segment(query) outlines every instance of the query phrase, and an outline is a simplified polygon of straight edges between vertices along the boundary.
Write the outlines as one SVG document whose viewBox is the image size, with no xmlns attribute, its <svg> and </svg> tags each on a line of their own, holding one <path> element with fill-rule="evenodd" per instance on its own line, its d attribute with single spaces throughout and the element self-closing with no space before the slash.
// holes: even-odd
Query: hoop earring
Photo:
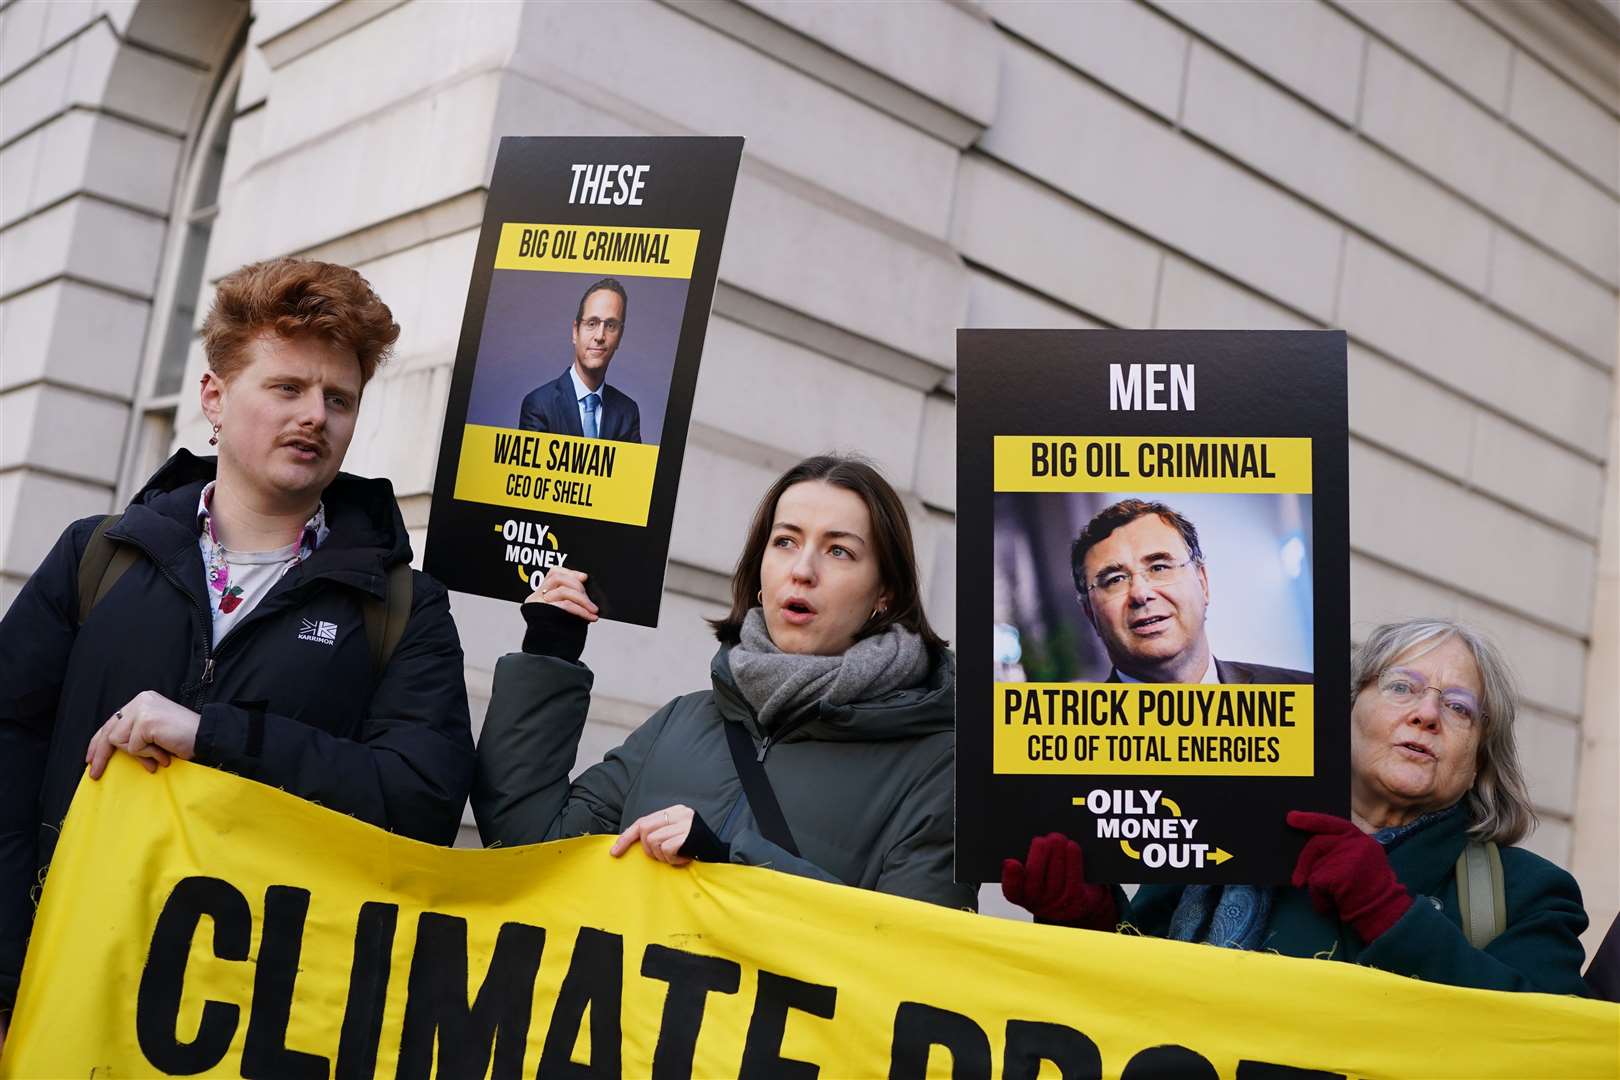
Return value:
<svg viewBox="0 0 1620 1080">
<path fill-rule="evenodd" d="M 211 437 L 208 441 L 210 446 L 217 446 L 219 433 L 221 429 L 221 425 L 217 424 L 213 424 Z"/>
<path fill-rule="evenodd" d="M 763 604 L 763 593 L 761 589 L 756 595 L 757 602 L 762 606 Z"/>
</svg>

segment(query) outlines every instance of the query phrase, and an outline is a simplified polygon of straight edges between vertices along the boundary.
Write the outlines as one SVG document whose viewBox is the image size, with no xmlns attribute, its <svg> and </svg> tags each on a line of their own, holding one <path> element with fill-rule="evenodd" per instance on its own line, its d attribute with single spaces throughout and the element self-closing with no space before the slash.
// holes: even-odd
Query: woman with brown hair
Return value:
<svg viewBox="0 0 1620 1080">
<path fill-rule="evenodd" d="M 923 611 L 909 521 L 898 496 L 875 469 L 858 459 L 823 455 L 800 462 L 776 481 L 759 503 L 732 578 L 732 609 L 712 626 L 721 644 L 710 667 L 712 687 L 672 700 L 573 784 L 568 779 L 589 705 L 593 675 L 578 659 L 595 612 L 581 572 L 554 567 L 522 607 L 528 627 L 522 651 L 500 659 L 481 742 L 473 806 L 484 843 L 510 846 L 585 834 L 617 834 L 615 857 L 638 844 L 653 859 L 681 866 L 695 859 L 763 866 L 955 907 L 973 907 L 977 889 L 952 881 L 954 660 Z"/>
</svg>

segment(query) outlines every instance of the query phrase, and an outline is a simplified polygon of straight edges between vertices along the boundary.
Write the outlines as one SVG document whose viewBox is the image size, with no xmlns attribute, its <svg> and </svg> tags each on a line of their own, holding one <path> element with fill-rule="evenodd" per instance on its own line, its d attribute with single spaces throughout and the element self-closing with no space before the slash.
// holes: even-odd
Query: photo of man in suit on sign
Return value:
<svg viewBox="0 0 1620 1080">
<path fill-rule="evenodd" d="M 609 365 L 625 333 L 628 303 L 624 285 L 611 277 L 591 283 L 580 302 L 572 328 L 574 362 L 557 378 L 531 391 L 522 401 L 519 429 L 641 443 L 639 408 L 633 398 L 606 383 Z"/>
<path fill-rule="evenodd" d="M 1071 568 L 1080 604 L 1112 662 L 1109 682 L 1302 684 L 1314 681 L 1311 672 L 1215 658 L 1206 635 L 1206 614 L 1210 599 L 1209 577 L 1195 525 L 1172 508 L 1160 502 L 1126 498 L 1103 509 L 1084 526 L 1071 549 Z"/>
</svg>

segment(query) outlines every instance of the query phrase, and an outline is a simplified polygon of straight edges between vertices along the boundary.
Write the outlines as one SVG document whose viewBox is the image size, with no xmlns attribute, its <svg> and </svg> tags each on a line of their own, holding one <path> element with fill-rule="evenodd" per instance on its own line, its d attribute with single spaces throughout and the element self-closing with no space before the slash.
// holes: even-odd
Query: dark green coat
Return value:
<svg viewBox="0 0 1620 1080">
<path fill-rule="evenodd" d="M 599 763 L 569 782 L 590 699 L 593 675 L 584 665 L 555 657 L 514 653 L 498 661 L 491 700 L 479 743 L 472 807 L 485 845 L 510 846 L 588 834 L 615 834 L 639 817 L 678 803 L 691 806 L 729 847 L 731 860 L 960 908 L 976 907 L 977 886 L 953 882 L 954 663 L 949 651 L 937 650 L 926 683 L 863 703 L 820 707 L 785 719 L 775 731 L 763 731 L 732 679 L 725 647 L 711 664 L 711 689 L 676 698 L 651 717 Z M 802 857 L 794 856 L 762 836 L 744 797 L 725 734 L 726 723 L 742 724 L 756 746 L 770 736 L 763 764 Z"/>
<path fill-rule="evenodd" d="M 1263 949 L 1290 956 L 1328 958 L 1358 963 L 1433 982 L 1484 989 L 1585 995 L 1581 973 L 1583 954 L 1579 936 L 1588 923 L 1576 881 L 1565 870 L 1528 851 L 1510 846 L 1501 849 L 1507 913 L 1507 929 L 1483 950 L 1472 948 L 1462 930 L 1454 866 L 1466 843 L 1467 814 L 1453 813 L 1396 841 L 1387 851 L 1391 867 L 1415 900 L 1410 909 L 1371 945 L 1364 944 L 1349 926 L 1316 912 L 1306 890 L 1284 886 L 1277 891 Z M 1167 936 L 1170 919 L 1181 893 L 1181 886 L 1143 886 L 1132 901 L 1125 921 L 1150 936 Z"/>
</svg>

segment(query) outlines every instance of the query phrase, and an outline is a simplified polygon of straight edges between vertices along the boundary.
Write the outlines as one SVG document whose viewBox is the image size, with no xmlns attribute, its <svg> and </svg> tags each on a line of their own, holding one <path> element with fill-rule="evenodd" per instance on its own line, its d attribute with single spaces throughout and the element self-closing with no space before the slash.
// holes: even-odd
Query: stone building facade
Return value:
<svg viewBox="0 0 1620 1080">
<path fill-rule="evenodd" d="M 501 134 L 715 133 L 748 137 L 700 381 L 660 631 L 600 626 L 586 651 L 599 687 L 582 761 L 600 754 L 659 703 L 702 682 L 711 647 L 698 618 L 717 612 L 752 503 L 780 468 L 827 447 L 863 450 L 904 490 L 917 521 L 932 616 L 949 633 L 955 622 L 953 331 L 957 326 L 1346 328 L 1350 338 L 1354 626 L 1432 612 L 1471 620 L 1505 645 L 1523 679 L 1522 745 L 1543 822 L 1530 846 L 1575 870 L 1600 926 L 1615 915 L 1620 640 L 1617 636 L 1616 356 L 1620 349 L 1620 9 L 1615 0 L 1380 2 L 1376 0 L 1104 0 L 1078 5 L 1000 0 L 875 4 L 773 0 L 637 0 L 605 4 L 323 0 L 13 0 L 0 6 L 0 605 L 8 603 L 67 519 L 114 507 L 172 447 L 206 441 L 193 390 L 201 365 L 193 333 L 211 281 L 249 259 L 298 252 L 359 266 L 404 325 L 397 357 L 370 389 L 348 468 L 392 478 L 420 549 L 444 403 L 494 148 Z M 495 658 L 520 640 L 512 606 L 457 597 L 476 719 Z"/>
</svg>

